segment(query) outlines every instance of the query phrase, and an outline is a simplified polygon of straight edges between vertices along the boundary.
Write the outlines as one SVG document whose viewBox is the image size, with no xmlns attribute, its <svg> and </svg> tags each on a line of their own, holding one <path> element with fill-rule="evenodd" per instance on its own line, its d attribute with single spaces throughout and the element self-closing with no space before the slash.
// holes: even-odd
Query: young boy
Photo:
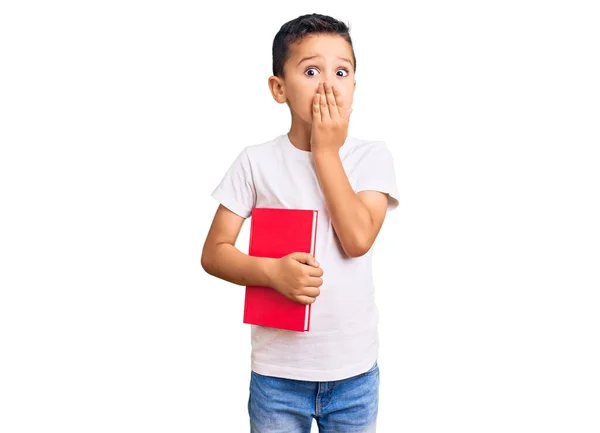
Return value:
<svg viewBox="0 0 600 433">
<path fill-rule="evenodd" d="M 299 17 L 283 25 L 275 37 L 273 45 L 273 73 L 268 82 L 273 98 L 280 103 L 287 103 L 291 113 L 291 131 L 265 143 L 245 146 L 212 194 L 219 204 L 205 242 L 201 262 L 207 273 L 235 284 L 272 287 L 290 299 L 303 304 L 311 303 L 311 327 L 307 333 L 251 325 L 251 371 L 248 409 L 252 433 L 308 433 L 315 417 L 320 432 L 374 432 L 378 408 L 379 385 L 378 350 L 378 311 L 375 304 L 371 260 L 372 247 L 387 211 L 398 207 L 398 196 L 392 155 L 384 142 L 364 140 L 348 136 L 347 130 L 355 86 L 356 61 L 348 26 L 329 16 L 313 14 Z M 293 253 L 279 259 L 251 257 L 236 248 L 235 243 L 242 226 L 254 207 L 317 209 L 319 213 L 315 257 L 305 253 Z"/>
</svg>

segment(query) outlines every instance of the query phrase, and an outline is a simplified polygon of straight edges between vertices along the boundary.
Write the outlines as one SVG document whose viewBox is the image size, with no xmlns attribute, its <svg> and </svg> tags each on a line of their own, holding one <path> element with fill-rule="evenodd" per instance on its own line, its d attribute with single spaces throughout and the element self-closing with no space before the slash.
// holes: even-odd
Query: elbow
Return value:
<svg viewBox="0 0 600 433">
<path fill-rule="evenodd" d="M 201 257 L 200 262 L 201 266 L 205 272 L 208 272 L 208 266 L 209 266 L 206 258 L 204 254 Z"/>
<path fill-rule="evenodd" d="M 360 257 L 364 255 L 368 252 L 368 249 L 360 249 L 356 248 L 358 249 L 351 249 L 345 250 L 345 251 L 347 255 L 348 256 L 352 258 L 356 258 Z"/>
<path fill-rule="evenodd" d="M 353 242 L 351 245 L 343 246 L 344 251 L 348 257 L 355 258 L 360 257 L 366 254 L 370 250 L 371 246 L 368 242 Z"/>
<path fill-rule="evenodd" d="M 209 259 L 210 255 L 206 250 L 207 249 L 204 249 L 201 256 L 200 262 L 201 266 L 205 272 L 212 275 L 211 270 L 211 264 Z"/>
</svg>

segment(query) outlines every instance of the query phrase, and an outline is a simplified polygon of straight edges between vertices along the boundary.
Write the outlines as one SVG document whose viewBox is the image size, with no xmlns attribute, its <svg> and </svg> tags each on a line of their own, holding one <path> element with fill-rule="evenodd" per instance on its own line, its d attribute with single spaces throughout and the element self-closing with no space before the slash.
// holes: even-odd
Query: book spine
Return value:
<svg viewBox="0 0 600 433">
<path fill-rule="evenodd" d="M 316 209 L 313 213 L 312 235 L 311 238 L 311 254 L 316 260 L 315 253 L 316 239 L 316 235 L 318 219 L 318 212 Z M 304 327 L 305 331 L 310 331 L 310 322 L 311 308 L 312 304 L 307 304 L 305 312 L 305 322 Z"/>
</svg>

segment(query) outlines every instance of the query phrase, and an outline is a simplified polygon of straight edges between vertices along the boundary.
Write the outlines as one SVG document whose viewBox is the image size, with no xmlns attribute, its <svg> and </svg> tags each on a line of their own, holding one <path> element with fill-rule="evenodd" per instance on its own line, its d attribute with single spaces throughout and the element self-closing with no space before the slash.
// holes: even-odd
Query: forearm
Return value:
<svg viewBox="0 0 600 433">
<path fill-rule="evenodd" d="M 242 252 L 233 245 L 226 243 L 222 243 L 214 246 L 207 252 L 203 252 L 201 262 L 202 266 L 207 273 L 216 277 L 238 285 L 247 286 L 256 286 L 271 287 L 271 266 L 276 259 L 250 256 Z"/>
<path fill-rule="evenodd" d="M 353 190 L 345 173 L 339 153 L 325 152 L 312 154 L 321 188 L 323 192 L 333 226 L 343 248 L 346 253 L 352 257 L 359 256 L 365 253 L 366 246 L 368 242 L 368 235 L 373 222 L 367 207 L 363 203 Z"/>
</svg>

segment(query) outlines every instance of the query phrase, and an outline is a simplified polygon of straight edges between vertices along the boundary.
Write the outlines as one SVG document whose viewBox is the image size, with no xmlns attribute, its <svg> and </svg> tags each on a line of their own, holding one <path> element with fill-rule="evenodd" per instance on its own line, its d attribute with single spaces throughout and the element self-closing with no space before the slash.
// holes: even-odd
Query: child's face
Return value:
<svg viewBox="0 0 600 433">
<path fill-rule="evenodd" d="M 280 81 L 281 85 L 279 97 L 273 94 L 278 102 L 288 101 L 292 112 L 307 123 L 312 123 L 312 102 L 320 82 L 335 84 L 339 91 L 343 106 L 352 107 L 355 86 L 354 67 L 352 63 L 352 50 L 348 42 L 338 35 L 324 34 L 307 35 L 299 42 L 290 46 L 291 56 L 284 65 L 285 79 Z M 308 59 L 302 60 L 306 57 L 318 56 Z"/>
</svg>

